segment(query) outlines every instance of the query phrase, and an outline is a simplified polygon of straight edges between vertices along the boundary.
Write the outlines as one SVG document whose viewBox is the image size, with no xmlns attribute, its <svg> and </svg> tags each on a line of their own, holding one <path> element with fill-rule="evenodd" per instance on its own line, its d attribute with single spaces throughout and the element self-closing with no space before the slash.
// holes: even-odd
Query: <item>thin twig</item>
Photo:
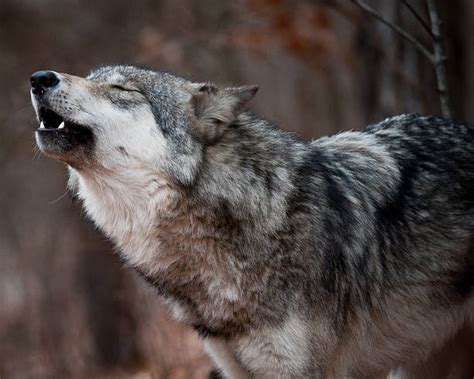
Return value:
<svg viewBox="0 0 474 379">
<path fill-rule="evenodd" d="M 418 21 L 423 27 L 432 39 L 433 37 L 432 32 L 429 25 L 428 24 L 425 20 L 407 0 L 402 0 L 402 3 L 409 9 L 412 14 Z"/>
<path fill-rule="evenodd" d="M 442 115 L 446 118 L 450 118 L 452 117 L 446 69 L 446 63 L 447 59 L 444 51 L 442 37 L 442 23 L 438 11 L 435 0 L 427 0 L 427 4 L 431 22 L 431 29 L 433 38 L 434 58 L 433 62 L 437 79 L 438 91 L 440 99 Z"/>
<path fill-rule="evenodd" d="M 434 55 L 419 41 L 414 37 L 404 30 L 395 24 L 386 19 L 380 14 L 375 10 L 360 0 L 350 0 L 355 4 L 381 22 L 395 31 L 399 34 L 404 38 L 413 44 L 416 49 L 425 56 L 428 60 L 434 64 Z"/>
</svg>

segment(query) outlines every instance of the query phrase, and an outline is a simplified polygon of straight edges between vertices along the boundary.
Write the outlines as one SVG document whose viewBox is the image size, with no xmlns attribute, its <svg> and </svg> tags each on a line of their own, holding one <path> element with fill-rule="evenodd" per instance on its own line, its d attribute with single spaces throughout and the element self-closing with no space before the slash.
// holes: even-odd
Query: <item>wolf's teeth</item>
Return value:
<svg viewBox="0 0 474 379">
<path fill-rule="evenodd" d="M 41 121 L 40 126 L 40 128 L 45 128 L 43 121 Z"/>
<path fill-rule="evenodd" d="M 63 123 L 62 121 L 58 128 L 59 129 L 63 129 L 65 126 L 64 120 Z"/>
</svg>

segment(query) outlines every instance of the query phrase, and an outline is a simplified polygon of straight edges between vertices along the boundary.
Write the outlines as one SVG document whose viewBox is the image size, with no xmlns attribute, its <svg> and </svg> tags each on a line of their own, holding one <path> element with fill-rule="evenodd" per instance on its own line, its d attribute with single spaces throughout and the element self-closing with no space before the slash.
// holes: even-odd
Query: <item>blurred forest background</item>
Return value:
<svg viewBox="0 0 474 379">
<path fill-rule="evenodd" d="M 433 67 L 413 46 L 347 0 L 304 1 L 266 0 L 229 1 L 209 0 L 0 0 L 0 70 L 3 89 L 0 93 L 0 379 L 51 378 L 95 378 L 176 379 L 209 377 L 210 365 L 194 333 L 169 319 L 151 290 L 121 264 L 113 254 L 113 248 L 82 215 L 80 208 L 65 192 L 66 171 L 61 163 L 34 154 L 34 131 L 37 125 L 29 100 L 29 75 L 42 67 L 84 76 L 94 66 L 110 63 L 146 63 L 183 74 L 197 80 L 231 84 L 260 84 L 260 89 L 252 109 L 307 139 L 365 125 L 400 112 L 441 114 Z M 448 74 L 455 117 L 473 124 L 474 117 L 474 0 L 444 0 L 439 3 L 444 24 L 448 63 Z M 369 4 L 429 45 L 429 36 L 400 0 L 366 0 Z M 410 4 L 429 22 L 425 0 L 409 0 Z"/>
</svg>

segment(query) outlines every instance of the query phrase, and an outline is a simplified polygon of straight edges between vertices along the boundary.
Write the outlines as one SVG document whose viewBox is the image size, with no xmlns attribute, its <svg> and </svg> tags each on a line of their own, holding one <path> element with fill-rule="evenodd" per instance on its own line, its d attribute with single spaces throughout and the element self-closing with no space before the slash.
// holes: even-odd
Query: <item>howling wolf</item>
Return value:
<svg viewBox="0 0 474 379">
<path fill-rule="evenodd" d="M 206 348 L 225 378 L 377 378 L 389 374 L 409 376 L 456 333 L 474 323 L 474 129 L 450 120 L 409 114 L 393 117 L 366 128 L 305 142 L 245 110 L 258 86 L 223 87 L 207 82 L 194 82 L 169 73 L 128 65 L 99 67 L 85 78 L 49 71 L 38 71 L 31 78 L 31 98 L 40 124 L 35 138 L 42 153 L 67 163 L 70 187 L 83 202 L 87 214 L 117 246 L 124 261 L 154 286 L 174 318 L 194 327 L 203 339 Z"/>
</svg>

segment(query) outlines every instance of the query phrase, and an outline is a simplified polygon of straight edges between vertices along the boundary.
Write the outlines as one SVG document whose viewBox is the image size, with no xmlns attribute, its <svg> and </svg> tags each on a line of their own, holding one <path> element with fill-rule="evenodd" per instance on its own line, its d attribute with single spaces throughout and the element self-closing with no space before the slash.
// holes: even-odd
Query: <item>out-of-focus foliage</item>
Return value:
<svg viewBox="0 0 474 379">
<path fill-rule="evenodd" d="M 351 54 L 352 50 L 342 46 L 341 41 L 338 37 L 334 18 L 329 15 L 328 8 L 303 2 L 290 2 L 279 0 L 252 0 L 247 3 L 249 8 L 261 21 L 260 25 L 252 26 L 245 24 L 231 29 L 230 39 L 235 46 L 250 49 L 255 53 L 263 55 L 272 46 L 281 47 L 316 69 L 328 68 L 335 62 L 349 65 L 352 60 Z"/>
<path fill-rule="evenodd" d="M 309 138 L 361 126 L 389 115 L 402 112 L 440 113 L 432 68 L 418 53 L 382 25 L 364 15 L 347 1 L 259 0 L 238 1 L 204 0 L 95 0 L 2 0 L 0 7 L 0 184 L 0 375 L 1 379 L 48 378 L 203 378 L 208 376 L 210 365 L 194 332 L 169 320 L 152 291 L 122 265 L 112 253 L 113 248 L 82 216 L 80 208 L 65 192 L 65 171 L 62 165 L 35 153 L 33 131 L 37 126 L 29 101 L 29 75 L 37 69 L 45 68 L 85 75 L 91 67 L 108 63 L 145 63 L 178 72 L 201 81 L 210 80 L 220 83 L 259 84 L 261 88 L 253 106 L 254 110 L 277 122 L 280 126 Z M 443 3 L 451 85 L 457 116 L 472 123 L 474 119 L 474 70 L 472 38 L 474 21 L 474 3 L 468 0 Z M 423 39 L 423 31 L 397 1 L 372 0 L 372 5 Z M 424 1 L 411 2 L 423 12 Z"/>
</svg>

